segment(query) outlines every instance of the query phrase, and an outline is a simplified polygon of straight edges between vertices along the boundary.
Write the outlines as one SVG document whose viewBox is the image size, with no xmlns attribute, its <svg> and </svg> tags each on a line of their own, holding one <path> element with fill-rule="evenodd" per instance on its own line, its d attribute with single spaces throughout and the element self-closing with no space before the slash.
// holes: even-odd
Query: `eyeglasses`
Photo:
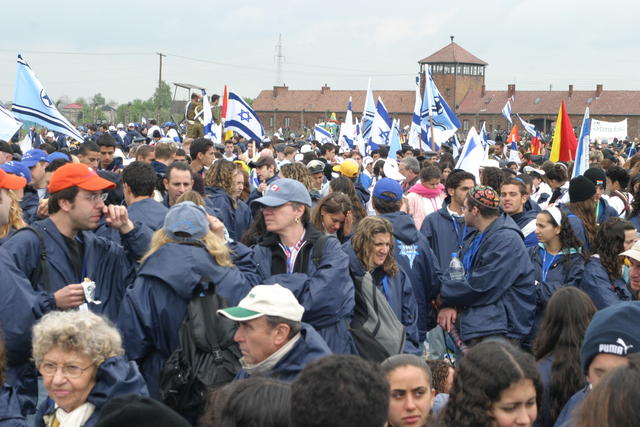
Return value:
<svg viewBox="0 0 640 427">
<path fill-rule="evenodd" d="M 84 368 L 74 365 L 64 365 L 60 367 L 53 363 L 47 362 L 43 362 L 39 368 L 39 372 L 44 376 L 53 376 L 58 370 L 60 368 L 64 377 L 72 379 L 79 378 L 84 371 L 92 367 L 93 365 Z"/>
<path fill-rule="evenodd" d="M 108 193 L 92 193 L 90 194 L 85 196 L 83 195 L 82 197 L 91 202 L 94 203 L 98 202 L 100 200 L 104 202 L 105 202 L 108 196 Z"/>
</svg>

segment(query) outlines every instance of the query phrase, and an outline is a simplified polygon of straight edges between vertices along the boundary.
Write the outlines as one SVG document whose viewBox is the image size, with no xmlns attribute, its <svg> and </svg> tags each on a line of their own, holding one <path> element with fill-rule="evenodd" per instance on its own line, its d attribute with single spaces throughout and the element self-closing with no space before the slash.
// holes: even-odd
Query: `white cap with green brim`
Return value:
<svg viewBox="0 0 640 427">
<path fill-rule="evenodd" d="M 259 285 L 252 288 L 247 296 L 241 300 L 237 306 L 223 309 L 217 310 L 217 314 L 224 316 L 232 320 L 241 322 L 251 320 L 265 315 L 281 317 L 292 321 L 301 322 L 304 311 L 304 307 L 300 305 L 293 293 L 288 289 L 278 284 L 271 285 Z"/>
</svg>

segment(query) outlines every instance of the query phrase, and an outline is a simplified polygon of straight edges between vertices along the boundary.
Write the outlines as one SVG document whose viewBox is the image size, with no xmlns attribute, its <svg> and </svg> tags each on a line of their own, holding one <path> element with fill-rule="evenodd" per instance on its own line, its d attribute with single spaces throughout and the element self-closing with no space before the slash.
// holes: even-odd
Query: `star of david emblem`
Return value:
<svg viewBox="0 0 640 427">
<path fill-rule="evenodd" d="M 331 143 L 333 142 L 331 138 L 325 136 L 322 140 L 322 143 Z"/>
<path fill-rule="evenodd" d="M 40 97 L 44 105 L 50 108 L 53 106 L 53 102 L 52 101 L 47 94 L 43 88 L 40 92 Z"/>
<path fill-rule="evenodd" d="M 247 122 L 251 121 L 251 117 L 249 113 L 245 110 L 241 110 L 241 111 L 239 114 L 241 121 L 247 121 Z"/>
<path fill-rule="evenodd" d="M 385 131 L 387 132 L 381 130 L 379 135 L 381 139 L 386 140 L 384 141 L 388 140 L 388 137 L 390 132 L 389 131 Z"/>
</svg>

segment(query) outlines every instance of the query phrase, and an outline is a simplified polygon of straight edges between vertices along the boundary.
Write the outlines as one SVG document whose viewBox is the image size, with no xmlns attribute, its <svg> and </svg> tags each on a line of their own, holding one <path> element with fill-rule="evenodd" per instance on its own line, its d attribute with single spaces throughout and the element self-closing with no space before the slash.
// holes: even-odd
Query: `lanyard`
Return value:
<svg viewBox="0 0 640 427">
<path fill-rule="evenodd" d="M 600 224 L 599 223 L 599 217 L 601 201 L 599 199 L 596 205 L 595 215 L 596 223 Z"/>
<path fill-rule="evenodd" d="M 542 281 L 545 282 L 549 271 L 551 267 L 556 260 L 558 256 L 559 255 L 553 255 L 553 256 L 549 253 L 543 248 L 541 246 L 540 250 L 542 253 L 543 260 L 542 267 Z"/>
<path fill-rule="evenodd" d="M 280 245 L 283 250 L 286 257 L 287 269 L 287 273 L 289 274 L 293 273 L 294 268 L 296 259 L 301 249 L 305 242 L 304 239 L 304 235 L 307 233 L 303 233 L 303 235 L 299 241 L 292 247 L 290 248 L 280 243 Z"/>
<path fill-rule="evenodd" d="M 464 255 L 463 263 L 464 265 L 466 274 L 469 275 L 471 267 L 474 261 L 475 256 L 478 251 L 484 236 L 484 233 L 480 233 L 479 235 L 475 237 L 472 243 L 467 251 Z"/>
<path fill-rule="evenodd" d="M 466 223 L 464 224 L 461 236 L 459 233 L 459 226 L 458 222 L 455 217 L 451 214 L 451 220 L 452 220 L 457 239 L 458 245 L 458 249 L 462 248 L 463 242 L 467 232 L 467 227 Z"/>
</svg>

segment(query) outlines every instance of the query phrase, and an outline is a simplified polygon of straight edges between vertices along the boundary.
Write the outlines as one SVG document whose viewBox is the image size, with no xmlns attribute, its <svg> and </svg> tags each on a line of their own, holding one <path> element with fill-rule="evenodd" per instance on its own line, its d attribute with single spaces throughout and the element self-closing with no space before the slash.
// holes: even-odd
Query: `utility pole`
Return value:
<svg viewBox="0 0 640 427">
<path fill-rule="evenodd" d="M 285 58 L 282 53 L 282 37 L 280 32 L 279 34 L 278 43 L 276 46 L 276 55 L 274 55 L 277 67 L 277 75 L 276 86 L 283 86 L 284 84 L 282 80 L 282 68 Z"/>
<path fill-rule="evenodd" d="M 160 106 L 160 95 L 162 79 L 162 69 L 163 59 L 166 55 L 163 54 L 158 52 L 159 58 L 159 68 L 158 89 L 157 106 L 156 115 L 156 119 L 159 120 Z"/>
</svg>

